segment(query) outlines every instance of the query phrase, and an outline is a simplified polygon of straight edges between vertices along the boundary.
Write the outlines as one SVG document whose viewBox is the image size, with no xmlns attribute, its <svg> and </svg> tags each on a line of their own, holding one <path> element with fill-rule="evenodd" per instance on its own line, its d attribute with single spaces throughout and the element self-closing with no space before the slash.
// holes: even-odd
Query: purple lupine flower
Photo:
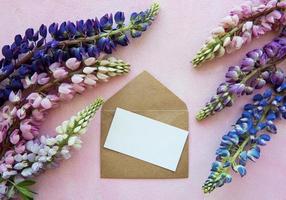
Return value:
<svg viewBox="0 0 286 200">
<path fill-rule="evenodd" d="M 231 98 L 233 103 L 235 96 L 248 95 L 252 94 L 255 89 L 259 89 L 263 87 L 267 82 L 275 86 L 281 84 L 284 79 L 284 75 L 283 71 L 279 69 L 273 72 L 272 73 L 272 68 L 278 63 L 282 62 L 286 57 L 286 51 L 285 53 L 286 45 L 286 40 L 285 35 L 283 30 L 280 36 L 275 39 L 260 49 L 256 49 L 247 53 L 245 58 L 242 61 L 240 65 L 236 66 L 231 66 L 225 76 L 226 78 L 226 83 L 222 85 L 227 85 L 227 89 L 222 92 L 219 85 L 217 93 L 211 100 L 197 115 L 197 119 L 201 120 L 221 110 L 225 107 L 233 105 L 228 103 L 226 104 L 223 102 L 229 102 L 225 100 Z"/>
</svg>

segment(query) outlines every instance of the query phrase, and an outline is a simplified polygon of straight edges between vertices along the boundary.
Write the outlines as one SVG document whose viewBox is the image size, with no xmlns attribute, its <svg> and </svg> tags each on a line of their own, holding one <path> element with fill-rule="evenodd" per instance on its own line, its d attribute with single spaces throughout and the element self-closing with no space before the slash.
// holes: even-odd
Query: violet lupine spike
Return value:
<svg viewBox="0 0 286 200">
<path fill-rule="evenodd" d="M 276 65 L 281 62 L 286 58 L 286 41 L 285 28 L 281 33 L 279 37 L 275 39 L 271 42 L 260 49 L 256 49 L 247 53 L 245 58 L 242 61 L 240 65 L 236 66 L 231 66 L 226 74 L 226 82 L 221 84 L 217 89 L 217 94 L 211 98 L 204 108 L 202 108 L 196 116 L 197 120 L 202 120 L 213 114 L 222 110 L 226 107 L 231 107 L 236 97 L 239 97 L 243 95 L 248 95 L 252 94 L 255 89 L 260 89 L 267 83 L 276 85 L 281 83 L 284 79 L 284 74 L 282 70 L 276 68 Z"/>
<path fill-rule="evenodd" d="M 130 23 L 125 26 L 125 17 L 123 12 L 118 12 L 114 15 L 105 15 L 99 19 L 90 19 L 85 21 L 81 20 L 75 23 L 71 22 L 64 22 L 59 25 L 55 23 L 51 24 L 47 29 L 43 24 L 37 32 L 30 28 L 25 32 L 25 36 L 16 35 L 14 43 L 11 46 L 5 45 L 2 50 L 4 58 L 0 62 L 0 80 L 2 87 L 0 90 L 0 106 L 2 106 L 9 96 L 12 91 L 16 92 L 24 89 L 20 79 L 28 75 L 32 76 L 35 72 L 40 73 L 46 73 L 48 70 L 48 66 L 55 62 L 64 62 L 70 58 L 76 57 L 78 61 L 91 57 L 98 57 L 102 51 L 110 55 L 117 45 L 123 46 L 127 46 L 129 42 L 129 35 L 133 38 L 140 37 L 145 30 L 152 24 L 159 11 L 159 4 L 154 3 L 150 8 L 143 12 L 136 13 L 132 13 L 130 17 Z M 52 37 L 52 41 L 46 41 L 47 34 L 47 30 Z M 3 84 L 2 81 L 9 77 L 9 81 Z"/>
<path fill-rule="evenodd" d="M 274 122 L 282 119 L 282 118 L 286 119 L 286 83 L 284 82 L 276 85 L 273 89 L 268 89 L 262 94 L 258 94 L 253 97 L 253 103 L 245 105 L 242 115 L 230 131 L 223 136 L 219 147 L 216 152 L 216 160 L 212 165 L 211 171 L 202 188 L 205 193 L 210 193 L 215 189 L 222 186 L 227 183 L 231 183 L 232 179 L 231 170 L 243 177 L 247 174 L 246 166 L 249 161 L 255 161 L 260 158 L 261 152 L 260 147 L 267 145 L 265 144 L 271 140 L 271 134 L 277 134 L 277 128 Z"/>
<path fill-rule="evenodd" d="M 39 130 L 39 126 L 44 118 L 48 110 L 55 107 L 59 102 L 72 99 L 77 93 L 81 93 L 89 87 L 93 87 L 99 82 L 105 82 L 112 77 L 122 75 L 129 72 L 130 68 L 130 65 L 120 60 L 111 57 L 100 60 L 96 60 L 95 58 L 89 58 L 81 62 L 77 61 L 72 63 L 70 60 L 77 60 L 72 58 L 67 61 L 65 66 L 63 67 L 56 63 L 50 66 L 52 72 L 51 77 L 44 77 L 50 81 L 48 82 L 44 81 L 41 85 L 37 82 L 41 81 L 36 75 L 34 80 L 22 80 L 26 88 L 33 87 L 34 91 L 26 95 L 22 95 L 20 91 L 16 94 L 12 92 L 10 96 L 10 102 L 16 105 L 8 105 L 2 108 L 0 115 L 1 128 L 0 131 L 0 144 L 5 143 L 5 147 L 9 144 L 17 145 L 22 140 L 28 140 L 37 137 Z M 71 69 L 73 70 L 68 73 L 66 71 Z M 5 149 L 2 149 L 0 155 L 2 154 Z M 82 68 L 78 67 L 82 64 Z"/>
<path fill-rule="evenodd" d="M 285 25 L 286 19 L 284 12 L 286 8 L 286 0 L 261 0 L 257 1 L 253 0 L 244 3 L 236 9 L 230 12 L 230 15 L 224 18 L 219 26 L 213 30 L 212 35 L 197 54 L 192 62 L 195 68 L 204 62 L 213 58 L 222 56 L 226 53 L 230 53 L 235 50 L 239 49 L 245 44 L 255 38 L 259 37 L 270 31 L 275 30 L 279 30 L 279 28 Z"/>
</svg>

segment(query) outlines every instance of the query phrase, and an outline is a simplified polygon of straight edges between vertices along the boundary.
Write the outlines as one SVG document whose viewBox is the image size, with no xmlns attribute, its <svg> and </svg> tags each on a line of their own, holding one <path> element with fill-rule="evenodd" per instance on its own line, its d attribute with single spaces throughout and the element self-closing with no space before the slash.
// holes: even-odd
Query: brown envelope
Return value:
<svg viewBox="0 0 286 200">
<path fill-rule="evenodd" d="M 103 104 L 101 115 L 101 178 L 139 179 L 155 179 L 188 178 L 188 141 L 185 145 L 176 171 L 174 172 L 146 162 L 105 148 L 103 147 L 113 118 L 115 111 L 117 107 L 160 121 L 185 130 L 188 130 L 188 112 L 187 107 L 184 102 L 177 97 L 157 80 L 147 72 L 143 72 Z"/>
</svg>

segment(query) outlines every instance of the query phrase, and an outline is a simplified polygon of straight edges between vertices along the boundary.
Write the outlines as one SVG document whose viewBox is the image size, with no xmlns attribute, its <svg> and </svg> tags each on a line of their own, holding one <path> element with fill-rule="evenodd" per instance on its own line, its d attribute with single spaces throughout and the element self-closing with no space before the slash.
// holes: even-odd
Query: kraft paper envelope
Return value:
<svg viewBox="0 0 286 200">
<path fill-rule="evenodd" d="M 188 112 L 186 104 L 175 95 L 151 75 L 147 72 L 143 72 L 103 104 L 101 115 L 101 139 L 100 143 L 101 165 L 101 178 L 137 179 L 161 179 L 184 178 L 188 178 L 188 139 L 184 147 L 179 163 L 175 172 L 169 170 L 123 154 L 108 149 L 103 147 L 113 118 L 115 111 L 117 107 L 142 115 L 185 130 L 188 130 Z"/>
</svg>

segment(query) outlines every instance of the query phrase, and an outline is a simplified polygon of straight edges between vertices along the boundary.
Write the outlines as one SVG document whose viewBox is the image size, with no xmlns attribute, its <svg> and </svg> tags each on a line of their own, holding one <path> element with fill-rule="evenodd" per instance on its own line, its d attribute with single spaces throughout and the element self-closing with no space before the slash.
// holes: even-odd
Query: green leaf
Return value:
<svg viewBox="0 0 286 200">
<path fill-rule="evenodd" d="M 17 186 L 21 187 L 25 187 L 33 185 L 37 182 L 33 180 L 25 180 L 23 181 L 18 183 Z"/>
<path fill-rule="evenodd" d="M 35 195 L 36 193 L 32 191 L 28 188 L 24 186 L 15 185 L 15 186 L 17 190 L 20 194 L 23 199 L 26 200 L 33 200 L 34 193 Z"/>
</svg>

